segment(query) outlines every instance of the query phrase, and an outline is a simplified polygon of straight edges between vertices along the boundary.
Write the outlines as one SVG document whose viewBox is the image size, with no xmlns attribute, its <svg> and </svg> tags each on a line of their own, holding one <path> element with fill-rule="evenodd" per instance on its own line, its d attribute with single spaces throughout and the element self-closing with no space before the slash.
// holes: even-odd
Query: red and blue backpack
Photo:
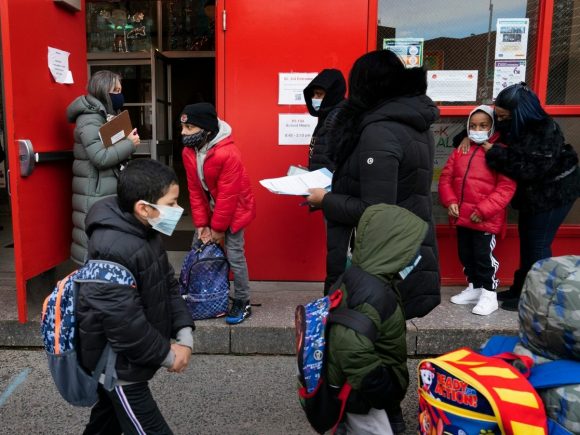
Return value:
<svg viewBox="0 0 580 435">
<path fill-rule="evenodd" d="M 48 366 L 58 391 L 65 400 L 73 405 L 90 407 L 97 402 L 97 387 L 101 374 L 105 374 L 104 386 L 109 390 L 113 388 L 116 375 L 115 369 L 116 355 L 109 344 L 107 344 L 92 375 L 87 373 L 79 363 L 76 351 L 77 347 L 78 335 L 76 317 L 76 303 L 79 284 L 85 282 L 97 282 L 116 283 L 122 286 L 135 287 L 136 283 L 135 279 L 129 270 L 117 263 L 100 260 L 91 260 L 79 269 L 74 271 L 58 282 L 52 292 L 45 300 L 43 305 L 41 323 L 41 332 L 48 361 Z"/>
<path fill-rule="evenodd" d="M 304 305 L 297 306 L 295 316 L 298 373 L 298 390 L 299 400 L 310 424 L 319 433 L 323 433 L 329 430 L 335 430 L 343 417 L 347 400 L 352 387 L 347 383 L 341 386 L 334 386 L 329 384 L 327 378 L 327 354 L 329 350 L 328 335 L 330 325 L 334 323 L 340 324 L 368 337 L 373 343 L 376 339 L 378 332 L 374 323 L 365 315 L 357 311 L 340 306 L 343 295 L 342 290 L 338 289 L 333 291 L 328 295 Z"/>
</svg>

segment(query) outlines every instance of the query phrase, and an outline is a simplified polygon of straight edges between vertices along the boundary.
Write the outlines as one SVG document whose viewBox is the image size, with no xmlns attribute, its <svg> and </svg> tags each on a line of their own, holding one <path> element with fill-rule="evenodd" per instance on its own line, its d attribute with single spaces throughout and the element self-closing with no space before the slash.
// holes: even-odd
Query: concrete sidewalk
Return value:
<svg viewBox="0 0 580 435">
<path fill-rule="evenodd" d="M 228 326 L 223 319 L 213 319 L 196 322 L 194 352 L 206 354 L 256 354 L 287 355 L 295 353 L 294 324 L 294 312 L 297 305 L 321 296 L 322 283 L 288 282 L 252 282 L 252 303 L 260 305 L 253 307 L 253 315 L 241 325 Z M 496 334 L 517 334 L 517 313 L 500 310 L 486 317 L 471 314 L 472 305 L 460 306 L 451 304 L 448 298 L 462 289 L 455 287 L 442 288 L 442 303 L 426 317 L 409 321 L 407 339 L 409 356 L 436 355 L 464 346 L 477 348 L 490 336 Z M 14 285 L 8 280 L 0 280 L 0 347 L 42 347 L 39 329 L 41 307 L 44 294 L 28 294 L 29 322 L 20 325 L 17 320 Z"/>
</svg>

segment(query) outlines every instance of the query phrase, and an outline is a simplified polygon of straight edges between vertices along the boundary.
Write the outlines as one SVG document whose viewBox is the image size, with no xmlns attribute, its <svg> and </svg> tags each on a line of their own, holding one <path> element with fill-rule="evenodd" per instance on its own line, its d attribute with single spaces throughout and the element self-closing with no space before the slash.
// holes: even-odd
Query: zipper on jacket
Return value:
<svg viewBox="0 0 580 435">
<path fill-rule="evenodd" d="M 467 177 L 473 159 L 476 153 L 478 152 L 479 148 L 476 148 L 475 150 L 470 157 L 462 182 L 460 200 L 458 206 L 459 212 L 460 214 L 461 205 L 463 201 L 464 195 L 464 190 Z M 455 223 L 457 223 L 459 216 L 455 219 Z"/>
</svg>

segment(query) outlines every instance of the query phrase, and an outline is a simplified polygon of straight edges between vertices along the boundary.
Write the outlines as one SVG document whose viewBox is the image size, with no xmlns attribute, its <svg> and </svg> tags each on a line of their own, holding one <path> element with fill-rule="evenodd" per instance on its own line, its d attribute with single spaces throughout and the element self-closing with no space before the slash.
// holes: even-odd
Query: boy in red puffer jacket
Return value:
<svg viewBox="0 0 580 435">
<path fill-rule="evenodd" d="M 240 151 L 235 145 L 231 135 L 232 129 L 228 124 L 218 118 L 214 107 L 208 103 L 197 103 L 185 107 L 181 113 L 182 137 L 184 148 L 182 154 L 187 178 L 193 221 L 197 231 L 195 239 L 199 238 L 205 243 L 212 242 L 221 243 L 225 238 L 225 249 L 234 277 L 234 299 L 225 321 L 230 324 L 239 324 L 251 315 L 250 294 L 248 271 L 244 250 L 244 230 L 254 218 L 256 213 L 256 206 L 248 175 L 242 163 Z"/>
<path fill-rule="evenodd" d="M 485 153 L 498 138 L 500 134 L 494 133 L 494 113 L 491 107 L 482 104 L 472 111 L 467 122 L 470 144 L 469 148 L 460 147 L 453 151 L 441 173 L 439 184 L 439 194 L 442 205 L 448 208 L 451 223 L 456 225 L 459 257 L 469 284 L 465 290 L 451 298 L 451 302 L 457 304 L 466 304 L 475 303 L 472 313 L 480 315 L 488 315 L 497 310 L 498 306 L 496 290 L 499 282 L 495 276 L 500 264 L 492 254 L 496 244 L 496 235 L 504 235 L 507 223 L 507 207 L 516 190 L 516 183 L 509 178 L 490 169 L 486 164 Z"/>
</svg>

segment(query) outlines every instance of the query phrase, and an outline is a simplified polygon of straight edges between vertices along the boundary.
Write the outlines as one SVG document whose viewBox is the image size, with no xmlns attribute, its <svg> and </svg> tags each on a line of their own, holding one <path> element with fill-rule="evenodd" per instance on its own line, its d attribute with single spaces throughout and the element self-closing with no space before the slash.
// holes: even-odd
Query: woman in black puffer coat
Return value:
<svg viewBox="0 0 580 435">
<path fill-rule="evenodd" d="M 415 269 L 399 286 L 407 319 L 424 316 L 440 303 L 440 279 L 437 248 L 432 213 L 431 187 L 434 157 L 434 142 L 429 126 L 438 119 L 439 112 L 436 106 L 426 95 L 426 74 L 422 68 L 406 69 L 397 56 L 389 51 L 375 51 L 363 55 L 354 64 L 349 77 L 349 96 L 344 105 L 330 139 L 337 147 L 336 170 L 333 179 L 332 192 L 327 194 L 323 189 L 312 189 L 308 200 L 312 206 L 321 206 L 328 223 L 326 292 L 345 269 L 348 248 L 352 233 L 365 209 L 371 205 L 379 203 L 394 204 L 409 210 L 429 224 L 429 231 L 420 249 L 421 260 Z"/>
<path fill-rule="evenodd" d="M 559 227 L 580 195 L 580 170 L 578 166 L 578 157 L 572 146 L 566 143 L 560 127 L 542 108 L 538 98 L 524 82 L 504 89 L 498 95 L 495 102 L 495 107 L 497 119 L 496 128 L 501 134 L 501 142 L 508 146 L 504 147 L 494 145 L 486 152 L 486 163 L 493 169 L 517 181 L 517 189 L 511 205 L 519 211 L 518 228 L 520 243 L 520 264 L 514 275 L 514 282 L 507 292 L 498 293 L 498 299 L 504 301 L 501 307 L 507 310 L 516 311 L 518 307 L 518 302 L 527 273 L 536 261 L 552 256 L 551 245 Z"/>
</svg>

